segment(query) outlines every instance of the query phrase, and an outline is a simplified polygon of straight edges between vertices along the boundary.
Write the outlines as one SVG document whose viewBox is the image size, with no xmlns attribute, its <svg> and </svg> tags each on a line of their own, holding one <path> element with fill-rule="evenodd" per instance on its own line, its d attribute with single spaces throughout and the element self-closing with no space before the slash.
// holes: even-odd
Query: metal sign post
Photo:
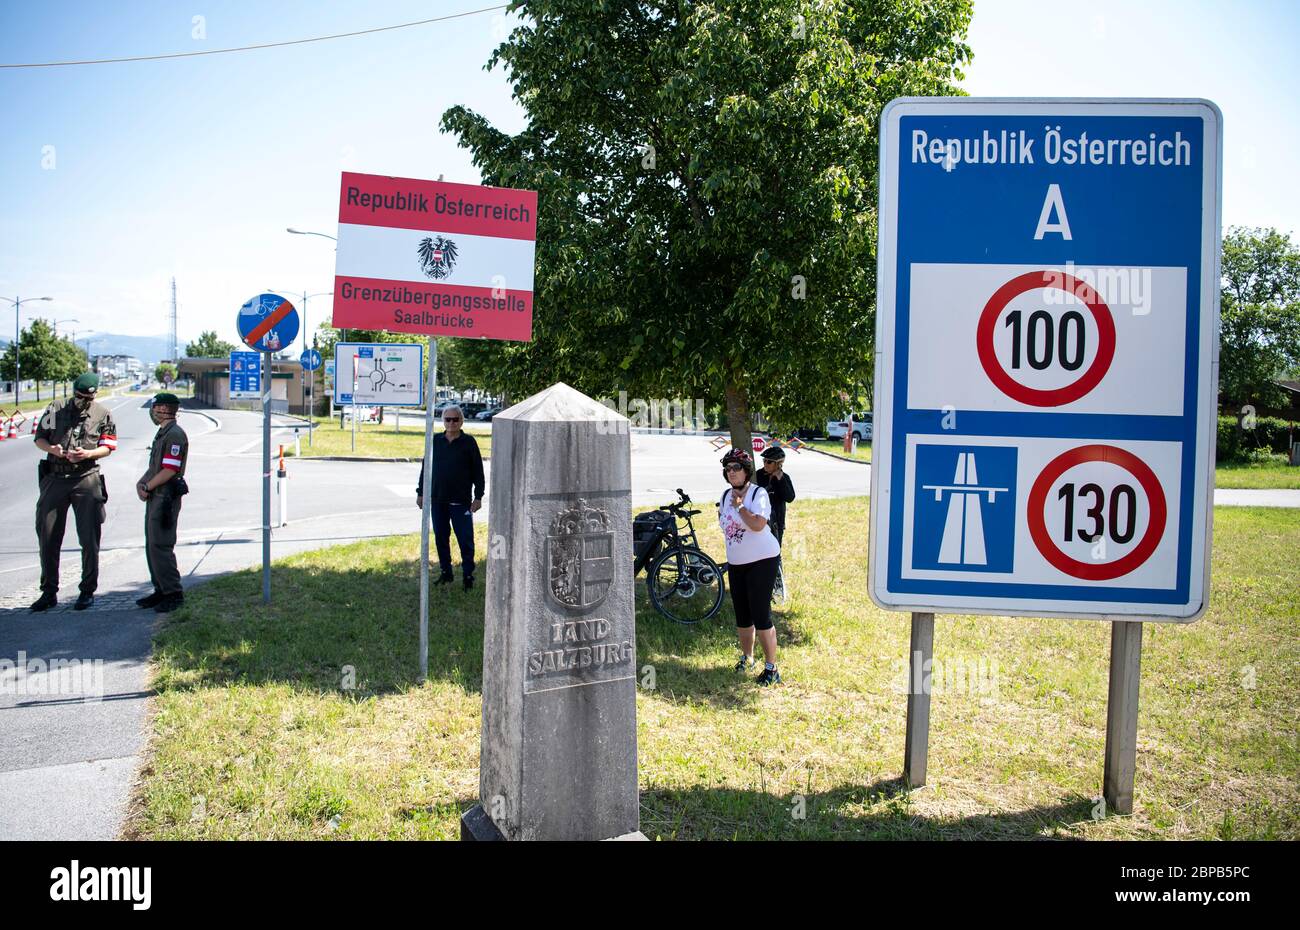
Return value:
<svg viewBox="0 0 1300 930">
<path fill-rule="evenodd" d="M 237 327 L 244 344 L 260 353 L 261 382 L 260 387 L 263 415 L 262 498 L 263 602 L 269 604 L 271 597 L 270 569 L 271 417 L 272 377 L 272 354 L 285 348 L 294 342 L 299 330 L 299 317 L 292 303 L 273 293 L 264 293 L 247 301 L 240 309 L 237 319 Z"/>
<path fill-rule="evenodd" d="M 932 682 L 934 614 L 912 612 L 911 617 L 911 641 L 909 655 L 905 742 L 904 780 L 911 789 L 926 785 L 931 689 Z"/>
<path fill-rule="evenodd" d="M 1112 621 L 1106 739 L 1104 757 L 1103 796 L 1109 813 L 1131 814 L 1133 809 L 1141 651 L 1143 624 L 1139 621 Z"/>
<path fill-rule="evenodd" d="M 421 529 L 419 643 L 420 681 L 426 680 L 428 672 L 428 603 L 429 581 L 429 543 L 432 495 L 432 447 L 434 427 L 434 411 L 436 391 L 437 339 L 431 336 L 428 372 L 428 390 L 426 394 L 426 413 L 423 467 Z"/>
<path fill-rule="evenodd" d="M 430 353 L 427 371 L 413 365 L 414 379 L 400 377 L 401 360 L 385 356 L 384 367 L 369 379 L 375 387 L 385 387 L 393 375 L 409 389 L 427 383 L 425 452 L 427 465 L 432 449 L 434 409 L 437 399 L 435 336 L 531 341 L 538 197 L 534 191 L 343 172 L 340 181 L 338 248 L 336 252 L 333 323 L 340 328 L 377 329 L 429 337 Z M 427 677 L 428 549 L 432 488 L 431 466 L 425 474 L 421 533 L 420 674 Z M 394 306 L 378 298 L 378 285 L 385 283 L 407 296 Z M 440 215 L 421 217 L 415 225 L 408 206 L 417 202 L 422 213 L 432 205 Z M 470 313 L 455 307 L 471 294 L 482 307 Z M 457 204 L 455 211 L 441 212 L 441 203 Z M 420 233 L 431 223 L 437 224 L 438 233 Z"/>
<path fill-rule="evenodd" d="M 263 421 L 262 468 L 262 547 L 263 569 L 263 602 L 269 604 L 271 600 L 270 554 L 271 512 L 270 498 L 271 396 L 271 352 L 263 352 L 262 357 L 262 399 Z"/>
</svg>

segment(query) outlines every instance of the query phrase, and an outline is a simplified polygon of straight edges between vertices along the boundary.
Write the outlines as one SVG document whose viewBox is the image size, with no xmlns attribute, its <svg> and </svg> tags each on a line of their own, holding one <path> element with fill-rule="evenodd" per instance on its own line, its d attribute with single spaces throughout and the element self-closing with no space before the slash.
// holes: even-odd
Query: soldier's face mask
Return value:
<svg viewBox="0 0 1300 930">
<path fill-rule="evenodd" d="M 173 410 L 164 406 L 154 405 L 150 407 L 149 414 L 154 425 L 161 425 L 164 421 L 174 416 Z"/>
<path fill-rule="evenodd" d="M 95 397 L 95 392 L 91 391 L 90 392 L 76 391 L 74 394 L 74 404 L 78 409 L 83 411 L 87 409 L 93 401 Z"/>
</svg>

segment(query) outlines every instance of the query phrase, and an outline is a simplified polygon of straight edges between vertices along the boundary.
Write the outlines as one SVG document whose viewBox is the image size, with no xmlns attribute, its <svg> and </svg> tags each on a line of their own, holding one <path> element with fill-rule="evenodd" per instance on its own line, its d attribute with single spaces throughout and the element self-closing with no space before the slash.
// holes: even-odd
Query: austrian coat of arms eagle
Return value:
<svg viewBox="0 0 1300 930">
<path fill-rule="evenodd" d="M 454 241 L 439 235 L 422 238 L 417 247 L 417 254 L 421 270 L 427 277 L 437 280 L 449 277 L 457 259 L 457 246 Z"/>
</svg>

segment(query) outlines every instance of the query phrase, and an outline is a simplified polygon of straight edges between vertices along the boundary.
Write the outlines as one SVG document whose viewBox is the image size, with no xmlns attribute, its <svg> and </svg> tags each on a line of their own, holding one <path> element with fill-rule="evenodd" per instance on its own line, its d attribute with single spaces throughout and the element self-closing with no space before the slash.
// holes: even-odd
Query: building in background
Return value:
<svg viewBox="0 0 1300 930">
<path fill-rule="evenodd" d="M 97 374 L 102 378 L 111 382 L 137 382 L 145 379 L 146 371 L 144 364 L 136 357 L 124 355 L 99 355 L 92 360 L 92 366 Z"/>
<path fill-rule="evenodd" d="M 229 357 L 219 358 L 182 358 L 178 364 L 178 379 L 193 381 L 195 400 L 213 407 L 231 409 L 260 409 L 260 401 L 253 399 L 230 399 Z M 305 415 L 302 367 L 298 360 L 277 359 L 272 360 L 271 399 L 273 412 L 287 413 Z M 317 392 L 319 397 L 320 390 L 318 381 Z"/>
</svg>

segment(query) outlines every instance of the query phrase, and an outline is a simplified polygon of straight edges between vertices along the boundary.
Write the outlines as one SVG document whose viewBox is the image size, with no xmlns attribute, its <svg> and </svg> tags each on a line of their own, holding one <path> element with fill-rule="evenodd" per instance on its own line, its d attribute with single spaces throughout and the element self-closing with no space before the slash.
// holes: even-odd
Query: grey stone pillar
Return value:
<svg viewBox="0 0 1300 930">
<path fill-rule="evenodd" d="M 630 437 L 626 418 L 560 382 L 493 417 L 480 771 L 480 803 L 462 817 L 462 839 L 609 839 L 639 832 L 636 726 L 636 673 L 630 493 Z"/>
</svg>

